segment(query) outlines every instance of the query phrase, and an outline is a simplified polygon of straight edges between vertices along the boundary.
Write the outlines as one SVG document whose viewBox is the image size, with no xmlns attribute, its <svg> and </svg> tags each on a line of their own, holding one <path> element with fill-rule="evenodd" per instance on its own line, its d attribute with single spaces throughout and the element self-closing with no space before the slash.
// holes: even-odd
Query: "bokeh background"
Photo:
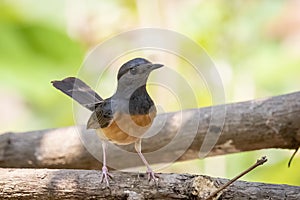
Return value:
<svg viewBox="0 0 300 200">
<path fill-rule="evenodd" d="M 99 43 L 121 32 L 143 27 L 166 28 L 183 34 L 195 41 L 204 48 L 216 64 L 224 85 L 227 103 L 248 100 L 298 91 L 300 86 L 300 1 L 267 0 L 263 1 L 253 0 L 241 1 L 237 0 L 227 1 L 221 0 L 205 1 L 189 0 L 185 1 L 159 0 L 148 1 L 144 0 L 129 1 L 115 0 L 105 1 L 87 0 L 55 0 L 51 1 L 41 0 L 0 0 L 0 132 L 15 131 L 19 132 L 68 126 L 74 125 L 72 101 L 51 87 L 50 81 L 76 75 L 87 53 Z M 292 151 L 284 150 L 263 150 L 208 158 L 204 160 L 199 160 L 177 163 L 163 170 L 168 172 L 192 173 L 231 178 L 246 168 L 262 155 L 266 155 L 270 158 L 268 163 L 242 178 L 243 180 L 300 185 L 300 156 L 296 156 L 292 164 L 291 168 L 287 168 L 287 163 Z M 204 92 L 202 96 L 202 102 L 199 106 L 210 105 L 209 99 Z"/>
</svg>

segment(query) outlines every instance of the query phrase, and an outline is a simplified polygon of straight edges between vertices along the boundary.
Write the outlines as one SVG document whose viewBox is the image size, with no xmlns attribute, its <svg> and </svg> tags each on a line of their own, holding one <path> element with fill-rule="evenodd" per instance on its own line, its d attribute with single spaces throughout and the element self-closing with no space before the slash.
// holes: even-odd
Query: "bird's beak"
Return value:
<svg viewBox="0 0 300 200">
<path fill-rule="evenodd" d="M 151 66 L 151 70 L 153 70 L 163 67 L 165 65 L 159 64 L 152 64 Z"/>
</svg>

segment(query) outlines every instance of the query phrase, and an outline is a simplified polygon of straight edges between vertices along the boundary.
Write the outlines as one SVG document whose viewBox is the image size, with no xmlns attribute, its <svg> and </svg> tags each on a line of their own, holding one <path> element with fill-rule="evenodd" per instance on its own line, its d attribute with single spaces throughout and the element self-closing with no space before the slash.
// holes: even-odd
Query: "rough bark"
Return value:
<svg viewBox="0 0 300 200">
<path fill-rule="evenodd" d="M 159 174 L 159 180 L 158 185 L 147 181 L 147 177 L 142 174 L 118 172 L 113 172 L 114 179 L 110 183 L 110 187 L 108 188 L 100 182 L 101 171 L 92 170 L 65 170 L 43 169 L 7 169 L 0 169 L 0 197 L 10 199 L 98 199 L 199 199 L 207 197 L 209 194 L 228 181 L 227 179 L 213 178 L 205 176 L 184 174 Z M 294 186 L 238 181 L 220 194 L 220 199 L 271 199 L 275 200 L 292 199 L 300 199 L 300 187 Z"/>
<path fill-rule="evenodd" d="M 205 137 L 207 135 L 206 141 L 211 142 L 213 147 L 207 156 L 220 155 L 230 153 L 271 148 L 294 149 L 300 145 L 300 92 L 257 100 L 181 111 L 183 112 L 166 113 L 157 116 L 158 123 L 155 123 L 154 128 L 166 119 L 164 126 L 157 134 L 149 138 L 143 139 L 142 147 L 144 152 L 153 152 L 144 154 L 151 164 L 156 163 L 173 162 L 168 159 L 178 157 L 178 160 L 186 160 L 198 158 L 199 151 Z M 0 167 L 71 168 L 93 169 L 99 168 L 99 163 L 90 153 L 101 156 L 101 150 L 100 143 L 95 133 L 88 131 L 82 126 L 30 132 L 22 133 L 7 133 L 0 136 Z M 114 163 L 113 168 L 123 168 L 136 166 L 142 164 L 137 157 L 124 156 L 124 152 L 112 145 L 108 145 L 108 163 Z M 130 145 L 120 147 L 123 149 L 134 152 L 134 145 Z M 213 145 L 213 139 L 219 136 L 215 145 Z M 196 132 L 190 127 L 197 125 Z M 192 142 L 191 146 L 186 140 Z M 209 151 L 209 145 L 207 149 L 202 149 Z M 222 123 L 224 117 L 224 127 Z M 183 130 L 178 134 L 178 130 Z M 217 134 L 221 130 L 220 136 Z M 226 113 L 222 112 L 226 109 Z M 213 117 L 214 121 L 210 121 Z M 162 148 L 168 146 L 168 148 Z"/>
</svg>

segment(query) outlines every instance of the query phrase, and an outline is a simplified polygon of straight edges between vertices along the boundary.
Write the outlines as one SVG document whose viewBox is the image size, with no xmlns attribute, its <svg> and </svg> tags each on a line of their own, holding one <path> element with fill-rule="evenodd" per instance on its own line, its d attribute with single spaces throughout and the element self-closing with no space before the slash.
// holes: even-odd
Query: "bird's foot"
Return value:
<svg viewBox="0 0 300 200">
<path fill-rule="evenodd" d="M 158 183 L 158 179 L 159 177 L 154 173 L 152 169 L 148 169 L 147 171 L 148 179 L 149 183 L 152 179 L 156 184 L 157 186 Z"/>
<path fill-rule="evenodd" d="M 104 180 L 106 182 L 106 186 L 109 187 L 109 179 L 112 179 L 113 177 L 108 171 L 107 167 L 105 166 L 102 167 L 102 172 L 100 181 L 102 184 Z"/>
</svg>

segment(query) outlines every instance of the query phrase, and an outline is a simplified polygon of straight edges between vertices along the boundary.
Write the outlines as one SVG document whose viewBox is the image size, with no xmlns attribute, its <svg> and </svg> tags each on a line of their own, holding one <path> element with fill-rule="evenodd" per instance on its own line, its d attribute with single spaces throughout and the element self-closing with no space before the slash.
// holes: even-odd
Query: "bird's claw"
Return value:
<svg viewBox="0 0 300 200">
<path fill-rule="evenodd" d="M 158 183 L 158 179 L 159 177 L 150 169 L 147 170 L 148 179 L 149 183 L 152 179 L 157 185 Z"/>
<path fill-rule="evenodd" d="M 100 183 L 103 183 L 104 180 L 106 182 L 106 186 L 109 187 L 109 179 L 112 179 L 113 177 L 108 171 L 107 167 L 105 166 L 102 167 L 102 172 L 101 176 Z"/>
</svg>

